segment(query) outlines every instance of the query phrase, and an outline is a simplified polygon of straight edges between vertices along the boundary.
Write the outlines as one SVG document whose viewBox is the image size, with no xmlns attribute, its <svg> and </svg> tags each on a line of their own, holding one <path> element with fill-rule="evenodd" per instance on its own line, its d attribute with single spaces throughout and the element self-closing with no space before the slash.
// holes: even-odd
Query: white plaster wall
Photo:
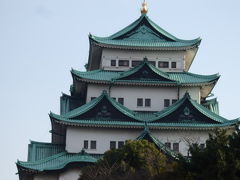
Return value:
<svg viewBox="0 0 240 180">
<path fill-rule="evenodd" d="M 177 88 L 157 87 L 130 87 L 112 87 L 111 90 L 111 97 L 124 97 L 124 105 L 128 108 L 132 110 L 139 111 L 159 111 L 163 109 L 164 109 L 164 99 L 170 99 L 170 101 L 173 99 L 177 99 Z M 142 99 L 150 98 L 151 100 L 151 107 L 138 107 L 137 104 L 137 98 L 144 98 Z"/>
<path fill-rule="evenodd" d="M 200 93 L 200 87 L 184 87 L 180 88 L 180 90 L 179 95 L 181 99 L 185 94 L 187 92 L 190 94 L 191 98 L 195 100 L 199 103 L 200 103 L 201 94 Z"/>
<path fill-rule="evenodd" d="M 149 61 L 156 61 L 156 68 L 158 64 L 158 61 L 168 61 L 171 66 L 171 61 L 177 62 L 177 68 L 171 69 L 173 68 L 163 68 L 160 70 L 167 71 L 172 71 L 174 72 L 179 71 L 183 71 L 184 67 L 184 60 L 186 52 L 187 51 L 157 51 L 129 50 L 125 50 L 107 49 L 103 49 L 101 66 L 103 69 L 112 70 L 118 70 L 123 71 L 127 70 L 131 67 L 131 61 L 134 60 L 143 60 L 145 56 L 146 57 L 147 57 Z M 119 60 L 128 60 L 130 61 L 129 66 L 130 64 L 130 67 L 118 67 L 118 62 L 116 67 L 111 67 L 110 63 L 112 59 Z"/>
<path fill-rule="evenodd" d="M 98 97 L 102 94 L 103 90 L 106 90 L 108 92 L 109 90 L 109 86 L 105 85 L 101 85 L 89 84 L 87 88 L 87 91 L 86 102 L 90 102 L 91 101 L 91 97 Z"/>
<path fill-rule="evenodd" d="M 73 127 L 69 127 L 67 128 L 66 139 L 66 151 L 70 152 L 71 153 L 76 153 L 80 152 L 83 148 L 83 144 L 84 140 L 88 140 L 90 146 L 90 141 L 92 140 L 96 140 L 97 144 L 96 150 L 88 149 L 85 151 L 88 153 L 103 153 L 110 148 L 110 141 L 125 141 L 131 139 L 136 139 L 140 134 L 141 130 L 140 129 L 134 130 L 136 129 L 116 129 L 96 128 L 87 128 Z"/>
<path fill-rule="evenodd" d="M 173 148 L 173 143 L 179 143 L 179 150 L 185 157 L 188 153 L 189 145 L 189 143 L 193 144 L 194 143 L 201 144 L 205 144 L 205 143 L 209 136 L 210 131 L 191 130 L 152 130 L 151 133 L 163 143 L 170 142 L 171 144 L 171 148 Z"/>
<path fill-rule="evenodd" d="M 139 136 L 142 131 L 141 129 L 117 129 L 95 128 L 68 127 L 67 129 L 66 150 L 71 153 L 77 153 L 81 151 L 83 147 L 83 140 L 97 140 L 97 149 L 93 150 L 87 149 L 86 152 L 91 153 L 103 153 L 110 148 L 110 141 L 125 141 L 131 139 L 135 139 Z M 151 133 L 156 137 L 163 143 L 170 142 L 171 144 L 175 143 L 179 143 L 179 150 L 183 155 L 187 155 L 189 146 L 189 143 L 199 143 L 197 144 L 205 143 L 208 137 L 209 131 L 191 130 L 151 130 Z"/>
<path fill-rule="evenodd" d="M 34 180 L 59 180 L 59 179 L 58 175 L 34 175 Z"/>
<path fill-rule="evenodd" d="M 159 111 L 163 109 L 164 109 L 164 99 L 170 99 L 170 103 L 173 99 L 177 99 L 178 92 L 177 88 L 173 87 L 144 87 L 118 86 L 114 86 L 112 87 L 111 88 L 110 95 L 111 97 L 120 98 L 124 98 L 124 106 L 132 110 L 139 111 Z M 87 102 L 91 101 L 91 97 L 96 97 L 100 96 L 103 90 L 109 90 L 108 86 L 90 85 L 88 86 L 87 97 Z M 137 98 L 141 98 L 145 99 L 146 98 L 150 98 L 151 100 L 151 107 L 138 107 L 137 104 Z"/>
<path fill-rule="evenodd" d="M 78 177 L 79 179 L 81 173 L 80 169 L 70 169 L 60 174 L 59 179 L 60 180 L 78 180 Z"/>
</svg>

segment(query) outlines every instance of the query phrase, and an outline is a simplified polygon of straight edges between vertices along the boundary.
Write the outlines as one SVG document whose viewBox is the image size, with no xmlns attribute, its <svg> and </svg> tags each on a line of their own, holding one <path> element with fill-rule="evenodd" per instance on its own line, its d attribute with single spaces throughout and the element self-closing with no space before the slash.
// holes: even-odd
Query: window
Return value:
<svg viewBox="0 0 240 180">
<path fill-rule="evenodd" d="M 91 101 L 95 99 L 97 97 L 91 97 Z"/>
<path fill-rule="evenodd" d="M 172 99 L 172 104 L 176 103 L 177 101 L 177 99 Z"/>
<path fill-rule="evenodd" d="M 204 149 L 205 147 L 205 143 L 204 145 L 203 143 L 199 145 L 200 149 Z"/>
<path fill-rule="evenodd" d="M 116 60 L 111 60 L 111 66 L 116 66 Z"/>
<path fill-rule="evenodd" d="M 88 141 L 86 140 L 84 140 L 84 149 L 88 149 Z"/>
<path fill-rule="evenodd" d="M 161 68 L 168 68 L 169 66 L 169 62 L 165 61 L 159 61 L 158 63 L 158 67 Z"/>
<path fill-rule="evenodd" d="M 164 107 L 169 107 L 170 105 L 170 100 L 168 99 L 164 99 Z"/>
<path fill-rule="evenodd" d="M 154 66 L 156 66 L 156 62 L 154 61 L 150 61 L 148 62 Z"/>
<path fill-rule="evenodd" d="M 90 145 L 92 146 L 89 148 L 93 149 L 96 149 L 96 141 L 94 141 L 92 140 Z"/>
<path fill-rule="evenodd" d="M 118 102 L 123 105 L 124 105 L 124 98 L 118 98 Z"/>
<path fill-rule="evenodd" d="M 170 149 L 171 149 L 171 143 L 170 142 L 166 142 L 165 145 L 167 147 Z"/>
<path fill-rule="evenodd" d="M 137 106 L 141 107 L 142 105 L 143 107 L 143 99 L 141 98 L 137 98 Z"/>
<path fill-rule="evenodd" d="M 179 152 L 179 143 L 173 143 L 173 151 L 178 152 Z"/>
<path fill-rule="evenodd" d="M 124 145 L 124 141 L 119 141 L 118 144 L 118 148 L 122 148 Z"/>
<path fill-rule="evenodd" d="M 127 60 L 119 60 L 119 66 L 123 66 L 128 67 L 129 65 L 129 61 Z"/>
<path fill-rule="evenodd" d="M 133 61 L 132 62 L 132 67 L 139 66 L 137 65 L 141 64 L 142 61 L 135 60 Z"/>
<path fill-rule="evenodd" d="M 171 62 L 171 68 L 176 68 L 176 62 Z"/>
<path fill-rule="evenodd" d="M 112 99 L 116 100 L 115 96 L 114 98 L 113 96 Z"/>
<path fill-rule="evenodd" d="M 110 141 L 110 149 L 116 149 L 116 141 Z"/>
<path fill-rule="evenodd" d="M 150 107 L 151 105 L 151 99 L 147 98 L 146 100 L 145 98 L 145 107 Z"/>
</svg>

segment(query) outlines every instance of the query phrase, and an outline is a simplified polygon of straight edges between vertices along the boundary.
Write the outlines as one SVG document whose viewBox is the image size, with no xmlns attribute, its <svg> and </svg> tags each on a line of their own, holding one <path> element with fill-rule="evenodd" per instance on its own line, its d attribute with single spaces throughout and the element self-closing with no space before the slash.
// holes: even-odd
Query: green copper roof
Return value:
<svg viewBox="0 0 240 180">
<path fill-rule="evenodd" d="M 125 107 L 109 97 L 107 93 L 103 91 L 103 94 L 97 98 L 86 104 L 62 116 L 51 113 L 50 116 L 53 122 L 65 125 L 84 126 L 114 127 L 118 127 L 122 128 L 126 127 L 143 128 L 146 122 L 150 128 L 184 128 L 206 128 L 225 127 L 234 125 L 238 123 L 240 119 L 232 120 L 228 120 L 212 112 L 195 101 L 191 99 L 187 92 L 184 97 L 175 103 L 171 106 L 159 112 L 153 113 L 142 113 L 134 112 Z M 117 119 L 113 117 L 113 113 L 107 110 L 103 113 L 101 108 L 94 112 L 96 114 L 100 114 L 105 116 L 91 116 L 90 118 L 85 116 L 79 116 L 82 114 L 86 113 L 95 107 L 99 106 L 104 106 L 103 102 L 106 103 L 108 102 L 122 114 L 126 115 L 124 119 Z M 104 102 L 103 99 L 108 100 Z M 107 108 L 111 109 L 110 107 Z M 129 119 L 125 118 L 128 117 Z"/>
<path fill-rule="evenodd" d="M 142 121 L 142 119 L 138 117 L 136 117 L 136 113 L 127 108 L 116 101 L 109 96 L 108 95 L 106 91 L 103 91 L 103 92 L 99 97 L 94 99 L 88 103 L 65 114 L 60 116 L 53 113 L 50 113 L 50 117 L 63 120 L 67 119 L 73 121 L 75 121 L 77 117 L 82 116 L 89 111 L 95 108 L 101 103 L 104 101 L 109 103 L 110 106 L 126 117 L 130 118 L 131 120 Z M 99 114 L 101 115 L 94 114 L 92 118 L 99 120 L 104 119 L 104 121 L 110 120 L 112 119 L 106 116 L 111 116 L 110 112 L 108 112 L 108 109 L 104 109 L 104 105 L 100 105 L 100 109 L 97 110 L 100 111 L 104 111 L 101 113 L 106 113 L 103 115 Z"/>
<path fill-rule="evenodd" d="M 79 163 L 94 163 L 98 160 L 97 159 L 87 154 L 82 153 L 72 154 L 65 152 L 61 152 L 45 159 L 32 162 L 26 162 L 18 161 L 17 164 L 19 170 L 22 170 L 27 169 L 28 171 L 39 172 L 45 171 L 58 170 L 62 169 L 69 164 L 72 163 L 78 162 Z"/>
<path fill-rule="evenodd" d="M 51 156 L 55 154 L 57 154 L 64 151 L 65 150 L 65 146 L 64 145 L 48 143 L 39 142 L 31 141 L 31 142 L 28 146 L 28 161 L 35 161 L 39 160 L 44 159 Z"/>
<path fill-rule="evenodd" d="M 199 38 L 192 40 L 185 40 L 179 39 L 164 30 L 156 24 L 151 20 L 149 18 L 146 14 L 143 14 L 134 22 L 125 28 L 118 32 L 108 37 L 100 37 L 94 36 L 90 34 L 89 38 L 95 42 L 101 45 L 123 46 L 136 47 L 143 47 L 164 48 L 168 48 L 177 47 L 175 48 L 184 47 L 191 47 L 200 45 L 201 39 Z"/>
<path fill-rule="evenodd" d="M 186 93 L 183 98 L 178 101 L 171 106 L 168 106 L 170 107 L 164 109 L 164 110 L 157 113 L 157 119 L 161 119 L 168 116 L 170 114 L 171 114 L 176 111 L 181 107 L 186 106 L 186 108 L 191 109 L 195 109 L 201 114 L 212 120 L 216 123 L 227 123 L 230 121 L 214 113 L 208 109 L 196 102 L 195 100 L 191 99 L 190 95 L 187 93 Z M 155 119 L 151 121 L 156 121 L 156 119 Z M 192 111 L 190 110 L 185 110 L 187 111 Z M 188 103 L 187 105 L 185 104 Z M 182 113 L 184 113 L 183 111 Z M 190 112 L 186 112 L 188 113 Z"/>
<path fill-rule="evenodd" d="M 78 70 L 73 70 L 71 71 L 73 76 L 75 76 L 80 80 L 88 82 L 92 82 L 97 81 L 98 83 L 102 82 L 103 83 L 138 83 L 157 84 L 188 85 L 192 85 L 207 84 L 215 82 L 221 77 L 217 74 L 211 75 L 200 75 L 187 72 L 164 72 L 154 66 L 150 63 L 144 59 L 143 63 L 142 63 L 135 67 L 127 71 L 123 72 L 103 70 L 96 70 L 84 72 L 76 71 Z"/>
<path fill-rule="evenodd" d="M 152 135 L 148 128 L 149 127 L 145 127 L 144 131 L 142 131 L 142 133 L 135 139 L 139 140 L 144 139 L 149 141 L 150 142 L 154 143 L 160 150 L 161 151 L 168 156 L 175 159 L 178 159 L 178 153 L 175 152 L 169 148 L 155 137 Z"/>
</svg>

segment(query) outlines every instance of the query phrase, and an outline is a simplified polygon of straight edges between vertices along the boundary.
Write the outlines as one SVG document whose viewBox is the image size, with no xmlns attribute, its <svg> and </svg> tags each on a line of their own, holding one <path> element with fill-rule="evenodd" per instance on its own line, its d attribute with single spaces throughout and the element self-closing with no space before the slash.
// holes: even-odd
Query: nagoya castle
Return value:
<svg viewBox="0 0 240 180">
<path fill-rule="evenodd" d="M 73 81 L 70 87 L 70 94 L 62 94 L 60 101 L 60 115 L 53 112 L 49 114 L 51 125 L 51 143 L 31 141 L 28 147 L 28 157 L 26 162 L 20 160 L 16 163 L 20 180 L 77 180 L 81 172 L 81 167 L 93 164 L 108 150 L 123 147 L 126 140 L 145 139 L 153 143 L 166 155 L 175 158 L 179 152 L 187 157 L 188 153 L 189 143 L 198 143 L 200 147 L 204 147 L 209 134 L 218 128 L 234 131 L 240 119 L 229 120 L 219 115 L 218 106 L 218 101 L 212 97 L 212 91 L 219 79 L 219 74 L 207 75 L 191 74 L 189 70 L 200 45 L 202 39 L 185 40 L 179 39 L 160 27 L 147 16 L 148 8 L 145 0 L 142 5 L 140 17 L 131 24 L 114 34 L 107 37 L 100 37 L 90 34 L 89 39 L 90 45 L 89 56 L 85 73 L 72 68 L 71 73 Z"/>
</svg>

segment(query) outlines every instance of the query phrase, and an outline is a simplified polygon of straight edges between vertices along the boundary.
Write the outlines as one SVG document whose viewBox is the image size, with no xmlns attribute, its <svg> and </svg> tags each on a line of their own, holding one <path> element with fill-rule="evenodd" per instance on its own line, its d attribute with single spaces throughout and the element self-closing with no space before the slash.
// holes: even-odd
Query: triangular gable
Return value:
<svg viewBox="0 0 240 180">
<path fill-rule="evenodd" d="M 106 42 L 110 40 L 115 41 L 123 40 L 126 41 L 142 41 L 161 42 L 170 42 L 187 43 L 189 45 L 200 44 L 201 40 L 202 39 L 198 38 L 193 40 L 185 40 L 179 39 L 174 36 L 163 29 L 153 22 L 146 14 L 142 14 L 138 19 L 126 27 L 114 34 L 108 37 L 100 37 L 94 36 L 90 34 L 90 39 L 101 42 Z"/>
<path fill-rule="evenodd" d="M 148 81 L 168 81 L 175 82 L 171 79 L 170 79 L 168 74 L 158 69 L 147 61 L 147 58 L 144 58 L 143 63 L 139 65 L 132 69 L 128 71 L 123 72 L 119 77 L 114 80 L 131 80 Z"/>
<path fill-rule="evenodd" d="M 154 41 L 174 41 L 173 38 L 171 39 L 162 33 L 158 31 L 152 26 L 151 25 L 146 17 L 147 16 L 143 16 L 143 17 L 141 20 L 134 28 L 130 29 L 129 30 L 128 32 L 120 36 L 115 38 L 115 40 L 123 39 L 124 40 L 142 40 L 149 41 L 147 40 Z"/>
<path fill-rule="evenodd" d="M 50 116 L 55 116 L 53 117 L 62 120 L 84 120 L 103 121 L 134 121 L 138 122 L 142 120 L 141 119 L 137 117 L 135 117 L 135 113 L 114 100 L 110 97 L 108 95 L 106 91 L 103 91 L 102 95 L 88 103 L 72 111 L 61 116 L 53 115 L 55 114 L 50 114 Z"/>
<path fill-rule="evenodd" d="M 203 106 L 199 104 L 194 100 L 192 100 L 190 96 L 187 92 L 182 99 L 181 99 L 173 105 L 167 108 L 162 111 L 157 113 L 158 117 L 154 120 L 151 122 L 158 123 L 171 123 L 190 124 L 222 124 L 230 122 L 230 121 L 212 112 Z"/>
<path fill-rule="evenodd" d="M 178 157 L 178 153 L 177 153 L 173 151 L 168 147 L 157 139 L 157 138 L 153 136 L 146 125 L 145 126 L 144 132 L 143 130 L 142 133 L 135 139 L 140 140 L 142 140 L 143 139 L 148 141 L 156 145 L 157 148 L 166 155 L 171 158 L 177 159 Z"/>
</svg>

